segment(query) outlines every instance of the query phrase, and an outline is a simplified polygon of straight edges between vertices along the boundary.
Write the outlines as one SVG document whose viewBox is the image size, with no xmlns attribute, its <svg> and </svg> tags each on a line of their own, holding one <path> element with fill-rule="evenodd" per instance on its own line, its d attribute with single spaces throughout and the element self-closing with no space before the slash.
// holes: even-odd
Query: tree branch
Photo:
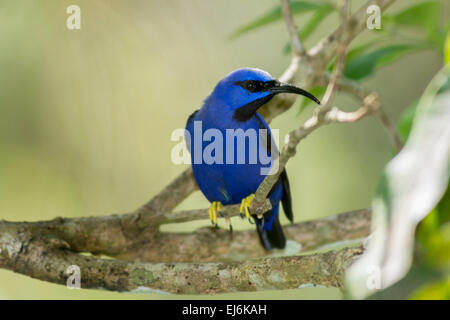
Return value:
<svg viewBox="0 0 450 320">
<path fill-rule="evenodd" d="M 350 4 L 348 0 L 338 0 L 338 9 L 340 14 L 342 27 L 340 31 L 339 37 L 339 41 L 337 51 L 337 63 L 333 74 L 329 82 L 322 101 L 322 105 L 316 109 L 316 113 L 319 118 L 323 118 L 327 112 L 331 109 L 333 100 L 337 90 L 337 83 L 341 77 L 344 70 L 347 49 L 350 42 L 349 38 L 350 30 L 349 18 L 350 14 Z"/>
<path fill-rule="evenodd" d="M 59 241 L 60 244 L 74 252 L 88 252 L 98 255 L 105 255 L 121 259 L 160 262 L 160 261 L 171 262 L 180 261 L 187 262 L 237 260 L 244 258 L 251 258 L 260 257 L 267 254 L 259 245 L 255 230 L 236 231 L 231 235 L 225 230 L 208 227 L 188 233 L 162 233 L 157 230 L 160 225 L 167 222 L 163 220 L 155 221 L 155 225 L 142 230 L 138 228 L 131 228 L 126 224 L 131 214 L 125 214 L 102 217 L 71 218 L 65 219 L 58 218 L 50 221 L 34 222 L 16 222 L 0 221 L 0 249 L 8 251 L 8 247 L 14 247 L 14 241 L 17 237 L 25 242 L 29 239 L 39 239 L 43 241 Z M 287 239 L 295 242 L 301 246 L 301 250 L 311 250 L 323 245 L 343 240 L 350 240 L 364 237 L 369 234 L 370 226 L 370 212 L 366 210 L 359 210 L 316 220 L 289 225 L 284 228 Z M 185 221 L 191 220 L 190 213 L 206 216 L 206 210 L 183 211 L 169 215 L 186 217 Z M 238 214 L 237 206 L 228 206 L 230 211 L 234 210 L 234 215 Z M 15 238 L 4 238 L 3 233 L 15 234 Z"/>
<path fill-rule="evenodd" d="M 92 256 L 80 255 L 67 250 L 52 242 L 33 239 L 18 240 L 16 230 L 8 229 L 2 231 L 2 241 L 6 238 L 16 239 L 8 244 L 14 246 L 0 252 L 0 266 L 42 280 L 65 285 L 67 281 L 67 267 L 75 265 L 82 269 L 80 283 L 82 288 L 90 288 L 120 291 L 128 291 L 139 290 L 146 292 L 168 292 L 182 294 L 210 294 L 226 292 L 297 288 L 301 285 L 312 283 L 325 286 L 343 287 L 344 273 L 349 264 L 363 252 L 361 247 L 348 248 L 338 251 L 332 251 L 305 256 L 260 259 L 236 263 L 142 263 L 103 259 Z"/>
</svg>

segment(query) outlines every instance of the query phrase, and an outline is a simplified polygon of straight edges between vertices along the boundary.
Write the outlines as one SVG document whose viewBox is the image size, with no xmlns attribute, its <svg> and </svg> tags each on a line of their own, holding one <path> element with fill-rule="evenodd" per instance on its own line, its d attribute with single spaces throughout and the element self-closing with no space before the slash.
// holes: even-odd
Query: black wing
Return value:
<svg viewBox="0 0 450 320">
<path fill-rule="evenodd" d="M 292 200 L 291 195 L 290 186 L 287 174 L 286 169 L 284 169 L 280 176 L 278 181 L 274 185 L 269 193 L 269 196 L 278 186 L 281 182 L 283 186 L 283 192 L 282 203 L 283 209 L 287 218 L 292 224 L 293 222 Z M 262 142 L 270 156 L 273 157 L 273 153 L 276 153 L 276 156 L 279 156 L 279 152 L 276 148 L 273 151 L 271 147 L 271 142 L 272 138 L 268 129 L 265 124 L 257 114 L 257 117 L 260 129 L 267 129 L 268 137 L 261 137 L 263 138 Z"/>
<path fill-rule="evenodd" d="M 287 218 L 288 218 L 291 223 L 293 223 L 293 219 L 292 202 L 290 187 L 286 169 L 284 169 L 280 176 L 279 180 L 280 179 L 283 186 L 283 192 L 282 203 L 283 209 Z"/>
</svg>

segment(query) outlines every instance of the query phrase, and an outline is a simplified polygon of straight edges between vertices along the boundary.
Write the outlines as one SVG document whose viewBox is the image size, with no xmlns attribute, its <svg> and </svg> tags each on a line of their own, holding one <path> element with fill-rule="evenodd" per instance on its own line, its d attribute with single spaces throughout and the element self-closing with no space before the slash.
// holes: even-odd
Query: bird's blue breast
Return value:
<svg viewBox="0 0 450 320">
<path fill-rule="evenodd" d="M 261 173 L 261 169 L 270 167 L 270 164 L 264 164 L 270 155 L 266 151 L 259 136 L 260 120 L 256 116 L 244 122 L 233 119 L 233 111 L 222 105 L 222 102 L 216 100 L 212 106 L 206 101 L 202 108 L 197 112 L 193 118 L 189 120 L 186 128 L 191 137 L 190 142 L 190 146 L 192 165 L 195 178 L 200 189 L 209 201 L 219 201 L 225 204 L 232 204 L 239 203 L 242 199 L 255 192 L 265 177 L 265 175 Z M 216 129 L 222 136 L 223 164 L 218 163 L 206 164 L 202 157 L 202 163 L 195 163 L 195 152 L 204 152 L 208 145 L 215 141 L 203 141 L 200 147 L 198 137 L 194 136 L 200 132 L 194 130 L 194 125 L 197 120 L 197 130 L 200 123 L 203 135 L 209 129 Z M 227 135 L 227 129 L 232 129 L 236 134 L 240 134 L 235 129 L 242 129 L 240 133 L 254 131 L 256 139 L 256 146 L 250 144 L 250 138 L 246 136 L 244 150 L 240 148 L 236 137 L 231 143 L 233 147 L 231 151 L 229 144 L 227 149 L 227 143 L 230 144 L 230 130 Z M 243 153 L 245 156 L 245 164 L 237 163 L 240 155 L 242 160 Z M 265 152 L 264 159 L 260 157 L 260 147 Z M 256 159 L 256 163 L 249 163 L 251 156 Z M 229 159 L 234 159 L 231 164 Z M 282 198 L 280 194 L 278 199 Z M 256 148 L 256 156 L 254 153 Z"/>
</svg>

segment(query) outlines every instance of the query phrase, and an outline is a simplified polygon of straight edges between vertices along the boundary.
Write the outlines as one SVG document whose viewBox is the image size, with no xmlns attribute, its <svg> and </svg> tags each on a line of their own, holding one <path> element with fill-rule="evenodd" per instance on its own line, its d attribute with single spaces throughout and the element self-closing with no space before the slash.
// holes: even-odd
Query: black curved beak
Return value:
<svg viewBox="0 0 450 320">
<path fill-rule="evenodd" d="M 291 93 L 301 95 L 306 97 L 310 99 L 320 105 L 320 100 L 318 99 L 313 95 L 307 91 L 305 90 L 289 84 L 281 83 L 277 81 L 275 82 L 274 82 L 273 86 L 268 89 L 268 91 L 274 94 L 283 93 Z"/>
</svg>

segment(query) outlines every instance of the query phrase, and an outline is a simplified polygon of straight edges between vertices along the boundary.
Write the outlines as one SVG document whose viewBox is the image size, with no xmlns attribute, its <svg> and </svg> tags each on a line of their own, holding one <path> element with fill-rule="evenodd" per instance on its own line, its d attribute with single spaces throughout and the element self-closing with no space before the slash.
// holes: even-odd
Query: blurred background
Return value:
<svg viewBox="0 0 450 320">
<path fill-rule="evenodd" d="M 184 127 L 187 117 L 198 108 L 219 80 L 234 69 L 245 66 L 261 68 L 278 77 L 290 62 L 290 56 L 282 53 L 288 38 L 284 23 L 278 22 L 231 41 L 233 31 L 277 5 L 278 0 L 164 0 L 102 1 L 0 0 L 0 218 L 13 221 L 51 219 L 57 216 L 70 217 L 130 212 L 145 202 L 187 167 L 172 164 L 169 153 L 176 143 L 169 140 L 173 130 Z M 393 150 L 388 137 L 376 119 L 369 118 L 355 124 L 326 126 L 315 132 L 299 146 L 299 153 L 288 165 L 296 221 L 309 220 L 369 206 L 382 168 L 392 156 Z M 421 95 L 425 87 L 442 64 L 441 56 L 430 50 L 424 50 L 404 57 L 364 82 L 365 86 L 381 93 L 386 113 L 396 122 L 402 111 Z M 90 290 L 72 290 L 0 269 L 0 299 L 56 298 L 61 299 L 137 299 L 210 298 L 205 296 L 138 295 Z M 234 299 L 340 299 L 342 294 L 337 289 L 305 288 L 295 290 L 217 295 L 211 298 Z M 280 138 L 300 124 L 310 115 L 311 109 L 300 113 L 298 102 L 292 109 L 272 122 L 271 127 L 280 130 Z M 334 29 L 339 20 L 335 13 L 313 33 L 306 43 L 309 48 Z M 66 9 L 71 3 L 81 7 L 81 30 L 68 30 Z M 191 209 L 209 206 L 205 198 L 198 192 L 180 205 L 180 209 Z M 166 227 L 166 231 L 188 231 L 209 224 L 209 220 Z M 359 105 L 348 96 L 339 95 L 335 103 L 348 111 Z M 415 1 L 399 0 L 389 10 L 394 11 Z M 238 228 L 254 228 L 237 219 L 232 223 Z M 366 30 L 358 39 L 357 43 L 370 37 L 374 31 Z M 296 18 L 297 25 L 301 27 L 307 14 Z M 354 0 L 352 5 L 355 10 L 364 2 Z"/>
</svg>

